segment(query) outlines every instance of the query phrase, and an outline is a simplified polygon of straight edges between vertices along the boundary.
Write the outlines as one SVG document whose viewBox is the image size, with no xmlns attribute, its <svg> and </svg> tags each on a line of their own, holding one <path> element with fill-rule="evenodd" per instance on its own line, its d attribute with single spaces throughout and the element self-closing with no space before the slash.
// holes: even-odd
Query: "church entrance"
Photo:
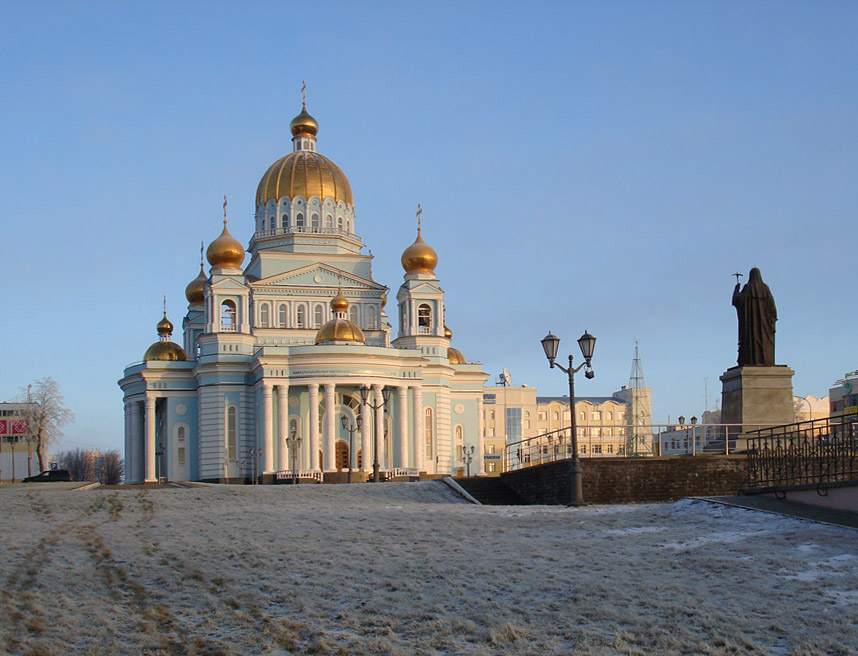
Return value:
<svg viewBox="0 0 858 656">
<path fill-rule="evenodd" d="M 348 469 L 349 457 L 349 446 L 343 441 L 339 439 L 336 443 L 335 463 L 337 471 L 343 471 Z"/>
</svg>

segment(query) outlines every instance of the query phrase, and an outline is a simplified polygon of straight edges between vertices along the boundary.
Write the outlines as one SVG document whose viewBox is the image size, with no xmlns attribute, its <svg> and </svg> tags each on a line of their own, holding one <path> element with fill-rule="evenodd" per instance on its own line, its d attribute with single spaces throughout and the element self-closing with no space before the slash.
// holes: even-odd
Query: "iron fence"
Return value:
<svg viewBox="0 0 858 656">
<path fill-rule="evenodd" d="M 815 485 L 819 488 L 827 483 L 858 479 L 858 422 L 855 415 L 820 419 L 753 431 L 747 434 L 749 482 L 748 487 L 752 489 L 777 488 L 794 485 Z"/>
</svg>

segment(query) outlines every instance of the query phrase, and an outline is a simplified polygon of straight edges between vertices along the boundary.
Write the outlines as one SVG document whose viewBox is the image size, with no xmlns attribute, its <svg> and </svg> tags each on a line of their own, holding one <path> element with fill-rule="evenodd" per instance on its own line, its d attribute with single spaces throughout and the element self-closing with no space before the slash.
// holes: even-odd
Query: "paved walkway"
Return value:
<svg viewBox="0 0 858 656">
<path fill-rule="evenodd" d="M 697 497 L 707 501 L 732 506 L 784 515 L 797 518 L 823 523 L 858 529 L 858 513 L 821 507 L 769 497 L 759 496 L 719 496 L 715 497 Z"/>
</svg>

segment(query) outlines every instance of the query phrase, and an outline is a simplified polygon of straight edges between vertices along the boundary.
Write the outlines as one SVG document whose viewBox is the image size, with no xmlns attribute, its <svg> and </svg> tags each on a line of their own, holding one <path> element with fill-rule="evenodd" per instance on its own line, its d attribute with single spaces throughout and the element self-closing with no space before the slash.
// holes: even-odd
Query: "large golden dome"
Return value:
<svg viewBox="0 0 858 656">
<path fill-rule="evenodd" d="M 202 305 L 204 302 L 204 287 L 207 277 L 204 272 L 203 264 L 201 262 L 199 275 L 187 285 L 185 292 L 186 298 L 190 305 Z"/>
<path fill-rule="evenodd" d="M 418 233 L 415 242 L 404 251 L 401 258 L 401 262 L 406 273 L 433 273 L 438 261 L 438 256 L 434 249 L 425 243 L 422 238 L 420 228 L 418 228 Z"/>
<path fill-rule="evenodd" d="M 240 242 L 233 238 L 228 231 L 226 218 L 224 221 L 224 226 L 221 235 L 210 244 L 206 252 L 206 256 L 212 267 L 221 268 L 241 268 L 245 255 L 244 249 Z"/>
<path fill-rule="evenodd" d="M 313 196 L 323 199 L 330 197 L 336 202 L 342 201 L 348 205 L 353 205 L 352 191 L 348 180 L 342 170 L 327 158 L 316 152 L 308 150 L 293 151 L 271 165 L 260 181 L 257 191 L 256 202 L 258 207 L 265 204 L 270 200 L 278 200 L 283 197 L 294 198 L 300 196 L 307 199 Z"/>
</svg>

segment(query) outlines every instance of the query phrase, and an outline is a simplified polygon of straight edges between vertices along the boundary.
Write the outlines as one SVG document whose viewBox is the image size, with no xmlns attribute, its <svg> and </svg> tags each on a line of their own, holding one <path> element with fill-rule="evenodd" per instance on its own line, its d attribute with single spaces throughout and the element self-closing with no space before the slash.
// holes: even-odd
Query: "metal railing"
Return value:
<svg viewBox="0 0 858 656">
<path fill-rule="evenodd" d="M 262 238 L 290 234 L 306 234 L 337 235 L 344 236 L 356 241 L 361 242 L 361 238 L 356 234 L 340 228 L 311 226 L 290 226 L 280 227 L 274 229 L 258 230 L 255 233 L 255 238 Z"/>
<path fill-rule="evenodd" d="M 737 440 L 743 432 L 742 424 L 660 424 L 630 426 L 601 426 L 581 425 L 577 426 L 579 454 L 580 458 L 601 457 L 626 458 L 631 457 L 715 455 L 720 454 L 727 455 L 736 450 Z M 567 427 L 505 445 L 503 471 L 509 471 L 572 457 L 571 429 Z"/>
<path fill-rule="evenodd" d="M 855 414 L 844 417 L 825 418 L 753 431 L 747 434 L 749 479 L 748 487 L 752 489 L 784 487 L 794 485 L 816 485 L 818 489 L 829 483 L 858 479 L 858 419 Z"/>
</svg>

